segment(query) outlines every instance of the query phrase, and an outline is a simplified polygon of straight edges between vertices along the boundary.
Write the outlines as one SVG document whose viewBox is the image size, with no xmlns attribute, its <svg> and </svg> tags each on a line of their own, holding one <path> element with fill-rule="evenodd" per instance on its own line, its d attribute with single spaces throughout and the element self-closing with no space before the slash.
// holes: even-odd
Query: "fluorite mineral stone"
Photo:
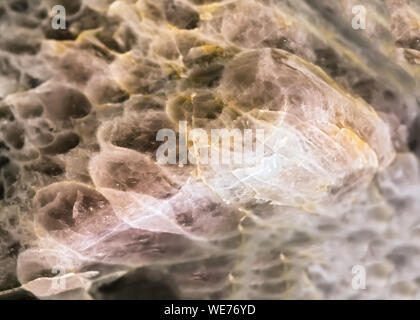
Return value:
<svg viewBox="0 0 420 320">
<path fill-rule="evenodd" d="M 84 299 L 420 299 L 420 229 L 419 225 L 420 195 L 419 159 L 420 155 L 420 4 L 414 0 L 95 0 L 2 0 L 0 7 L 0 298 Z M 251 133 L 248 145 L 241 135 L 240 150 L 233 148 L 234 132 Z M 214 165 L 215 150 L 232 154 L 228 161 Z M 166 160 L 173 151 L 176 161 L 162 162 L 158 153 L 166 143 Z M 224 142 L 212 139 L 214 130 L 229 134 Z M 257 162 L 239 161 L 260 150 Z M 64 28 L 54 27 L 60 13 Z"/>
</svg>

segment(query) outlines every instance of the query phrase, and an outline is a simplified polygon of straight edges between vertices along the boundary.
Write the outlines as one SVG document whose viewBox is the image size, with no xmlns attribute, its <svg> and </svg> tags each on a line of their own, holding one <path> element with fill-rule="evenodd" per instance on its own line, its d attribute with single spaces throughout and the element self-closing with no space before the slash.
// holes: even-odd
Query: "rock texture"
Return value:
<svg viewBox="0 0 420 320">
<path fill-rule="evenodd" d="M 4 0 L 0 6 L 0 298 L 95 299 L 420 299 L 420 232 L 418 215 L 420 208 L 420 115 L 419 111 L 420 57 L 420 6 L 415 0 L 293 0 Z M 172 129 L 180 141 L 184 121 L 189 132 L 199 128 L 210 135 L 212 129 L 264 130 L 264 136 L 251 142 L 254 149 L 259 141 L 264 147 L 263 157 L 256 164 L 230 162 L 219 166 L 206 165 L 197 153 L 198 140 L 188 141 L 194 163 L 161 164 L 157 158 L 159 129 Z M 52 29 L 53 5 L 62 5 L 66 10 L 66 29 Z M 352 29 L 353 7 L 362 4 L 366 10 L 366 29 Z M 366 289 L 355 289 L 353 266 L 361 266 L 366 272 Z M 217 146 L 210 140 L 199 145 L 210 152 Z"/>
</svg>

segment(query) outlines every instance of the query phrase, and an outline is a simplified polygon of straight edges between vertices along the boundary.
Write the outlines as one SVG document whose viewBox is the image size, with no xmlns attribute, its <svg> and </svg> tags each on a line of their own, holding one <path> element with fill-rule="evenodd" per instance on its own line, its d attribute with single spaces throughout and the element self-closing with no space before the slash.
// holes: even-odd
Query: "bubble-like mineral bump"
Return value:
<svg viewBox="0 0 420 320">
<path fill-rule="evenodd" d="M 420 6 L 415 0 L 293 0 L 3 0 L 0 7 L 0 299 L 40 298 L 49 299 L 419 299 L 420 231 L 417 214 L 420 208 L 420 101 Z M 64 26 L 57 29 L 57 7 L 65 10 Z"/>
</svg>

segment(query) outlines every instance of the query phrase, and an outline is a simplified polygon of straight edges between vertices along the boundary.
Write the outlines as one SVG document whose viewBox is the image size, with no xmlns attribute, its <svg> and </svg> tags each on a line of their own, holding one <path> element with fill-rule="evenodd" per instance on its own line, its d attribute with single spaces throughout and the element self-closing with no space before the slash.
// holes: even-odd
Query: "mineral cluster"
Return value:
<svg viewBox="0 0 420 320">
<path fill-rule="evenodd" d="M 3 0 L 0 4 L 0 299 L 419 299 L 420 295 L 420 136 L 420 3 L 416 0 Z M 167 146 L 164 156 L 175 154 L 175 163 L 161 161 L 158 151 Z M 257 162 L 240 161 L 261 150 Z M 218 163 L 219 152 L 232 155 L 227 161 Z M 214 130 L 229 136 L 212 140 Z M 233 140 L 241 138 L 240 151 L 233 147 Z M 189 151 L 186 159 L 181 156 L 183 146 Z M 251 134 L 246 144 L 244 132 Z"/>
</svg>

